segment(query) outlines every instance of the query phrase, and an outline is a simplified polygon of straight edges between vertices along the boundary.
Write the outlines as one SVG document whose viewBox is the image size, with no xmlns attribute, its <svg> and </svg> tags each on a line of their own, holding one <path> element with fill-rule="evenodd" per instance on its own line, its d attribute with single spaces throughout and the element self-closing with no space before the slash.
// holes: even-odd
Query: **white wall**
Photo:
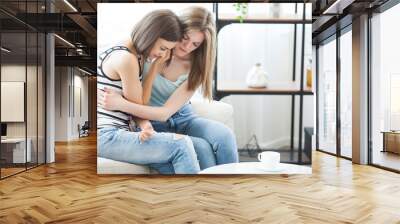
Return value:
<svg viewBox="0 0 400 224">
<path fill-rule="evenodd" d="M 185 8 L 192 5 L 198 5 L 206 8 L 212 11 L 212 3 L 134 3 L 97 3 L 97 20 L 99 25 L 97 28 L 97 49 L 100 51 L 109 46 L 120 42 L 130 37 L 130 34 L 135 24 L 148 13 L 157 9 L 169 9 L 176 13 L 178 13 Z"/>
<path fill-rule="evenodd" d="M 81 75 L 85 75 L 75 68 L 67 67 L 56 67 L 55 96 L 55 114 L 56 126 L 55 141 L 67 141 L 79 138 L 78 128 L 78 124 L 83 125 L 88 119 L 88 78 Z M 79 105 L 82 107 L 82 114 L 80 114 Z M 82 103 L 78 103 L 80 99 Z"/>
<path fill-rule="evenodd" d="M 31 154 L 34 162 L 36 162 L 37 154 L 38 153 L 39 163 L 44 163 L 44 153 L 45 147 L 44 136 L 45 132 L 44 127 L 45 123 L 43 109 L 44 111 L 44 90 L 43 86 L 44 84 L 43 79 L 44 75 L 41 66 L 37 66 L 16 64 L 2 64 L 1 69 L 1 82 L 24 82 L 26 86 L 26 98 L 24 101 L 24 89 L 19 90 L 21 95 L 22 105 L 23 106 L 18 108 L 6 107 L 1 108 L 2 112 L 9 113 L 17 113 L 11 110 L 21 110 L 23 118 L 21 122 L 6 122 L 7 126 L 7 137 L 14 138 L 12 137 L 23 138 L 26 136 L 30 141 Z M 3 92 L 6 89 L 2 89 L 2 94 L 8 94 Z M 26 111 L 26 119 L 23 117 Z M 6 95 L 2 95 L 2 97 L 9 97 Z"/>
<path fill-rule="evenodd" d="M 72 108 L 71 131 L 71 135 L 75 138 L 79 137 L 78 128 L 77 130 L 78 123 L 81 127 L 83 125 L 85 121 L 88 121 L 88 78 L 80 75 L 79 74 L 84 74 L 79 71 L 80 70 L 75 70 L 74 81 L 74 91 L 73 94 L 75 95 L 70 97 L 74 99 L 74 108 Z M 79 72 L 77 75 L 76 72 Z"/>
<path fill-rule="evenodd" d="M 36 66 L 29 66 L 14 64 L 5 64 L 1 66 L 1 81 L 22 82 L 27 83 L 25 79 L 26 71 L 28 75 L 28 83 L 30 88 L 27 88 L 27 107 L 31 108 L 27 108 L 28 136 L 35 131 L 36 136 L 36 123 L 37 119 L 36 110 L 37 105 L 36 92 L 36 80 L 29 76 L 34 73 L 36 78 Z M 7 122 L 7 135 L 10 137 L 25 137 L 25 130 L 26 122 Z M 11 108 L 0 108 L 3 110 L 8 110 Z M 21 109 L 24 110 L 24 108 Z"/>
<path fill-rule="evenodd" d="M 290 82 L 292 78 L 293 50 L 294 45 L 293 40 L 294 25 L 271 25 L 249 24 L 235 24 L 223 28 L 220 33 L 218 38 L 218 83 L 228 82 L 231 80 L 244 81 L 247 73 L 255 63 L 260 62 L 266 71 L 271 82 Z M 290 145 L 291 111 L 291 96 L 259 96 L 255 95 L 251 96 L 240 96 L 236 95 L 224 98 L 223 101 L 230 103 L 234 106 L 235 122 L 235 132 L 239 147 L 243 147 L 249 140 L 254 133 L 257 137 L 262 147 L 271 148 Z M 312 96 L 305 96 L 303 99 L 303 127 L 314 127 L 314 100 Z M 300 62 L 301 58 L 301 27 L 298 26 L 297 40 L 296 75 L 296 80 L 299 86 L 301 66 Z M 311 27 L 307 27 L 306 32 L 306 47 L 305 51 L 306 57 L 312 57 L 311 36 Z M 296 103 L 295 114 L 295 147 L 299 146 L 296 142 L 298 138 L 299 98 L 297 95 L 295 102 Z"/>
<path fill-rule="evenodd" d="M 68 93 L 68 83 L 69 85 L 68 78 L 68 67 L 56 67 L 55 70 L 55 141 L 66 141 L 68 138 L 67 132 L 68 132 L 67 128 L 68 106 L 67 102 L 69 98 Z"/>
</svg>

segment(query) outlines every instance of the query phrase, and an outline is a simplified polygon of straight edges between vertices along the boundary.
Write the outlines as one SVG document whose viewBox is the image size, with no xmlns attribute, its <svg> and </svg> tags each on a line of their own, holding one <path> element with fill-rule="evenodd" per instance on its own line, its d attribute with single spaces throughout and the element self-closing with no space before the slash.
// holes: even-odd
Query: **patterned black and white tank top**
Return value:
<svg viewBox="0 0 400 224">
<path fill-rule="evenodd" d="M 103 89 L 106 87 L 110 89 L 116 90 L 118 92 L 122 94 L 122 83 L 121 79 L 113 79 L 108 76 L 103 70 L 103 64 L 104 60 L 108 58 L 112 52 L 120 50 L 124 50 L 132 53 L 127 47 L 121 46 L 115 46 L 105 51 L 99 55 L 97 62 L 97 89 Z M 120 111 L 114 111 L 106 110 L 98 106 L 97 109 L 97 122 L 98 128 L 111 127 L 115 127 L 127 130 L 130 130 L 129 125 L 132 116 L 130 114 Z M 140 81 L 142 81 L 142 76 L 141 72 L 142 70 L 140 66 L 140 57 L 138 57 L 140 75 L 139 76 Z"/>
</svg>

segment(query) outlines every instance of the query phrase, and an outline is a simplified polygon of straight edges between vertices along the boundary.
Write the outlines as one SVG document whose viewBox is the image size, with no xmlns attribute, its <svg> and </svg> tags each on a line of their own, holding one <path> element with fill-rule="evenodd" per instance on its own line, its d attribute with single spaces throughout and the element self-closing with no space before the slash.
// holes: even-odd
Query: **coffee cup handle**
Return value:
<svg viewBox="0 0 400 224">
<path fill-rule="evenodd" d="M 262 154 L 260 154 L 262 153 L 258 154 L 258 160 L 261 161 L 262 161 L 261 157 L 262 159 Z"/>
</svg>

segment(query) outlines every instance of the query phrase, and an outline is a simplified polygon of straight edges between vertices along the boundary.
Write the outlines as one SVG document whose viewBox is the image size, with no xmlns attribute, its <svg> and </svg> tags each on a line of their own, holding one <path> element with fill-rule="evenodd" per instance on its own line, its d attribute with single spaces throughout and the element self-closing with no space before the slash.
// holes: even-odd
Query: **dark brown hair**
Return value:
<svg viewBox="0 0 400 224">
<path fill-rule="evenodd" d="M 178 17 L 170 10 L 164 10 L 155 10 L 146 15 L 141 21 L 137 23 L 131 34 L 131 40 L 135 49 L 137 54 L 147 58 L 151 50 L 158 38 L 161 38 L 167 41 L 174 42 L 180 41 L 182 37 L 183 33 L 183 28 Z"/>
</svg>

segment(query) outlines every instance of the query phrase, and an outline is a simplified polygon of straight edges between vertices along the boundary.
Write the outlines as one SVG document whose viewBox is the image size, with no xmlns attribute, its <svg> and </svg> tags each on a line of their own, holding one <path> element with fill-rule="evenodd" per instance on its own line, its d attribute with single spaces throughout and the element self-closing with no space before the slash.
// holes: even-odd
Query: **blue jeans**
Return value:
<svg viewBox="0 0 400 224">
<path fill-rule="evenodd" d="M 199 173 L 200 169 L 196 154 L 193 147 L 193 144 L 190 139 L 186 136 L 179 138 L 173 133 L 156 133 L 149 139 L 142 143 L 139 140 L 139 133 L 112 127 L 107 128 L 102 128 L 98 130 L 98 148 L 98 156 L 118 161 L 143 165 L 147 165 L 151 168 L 155 169 L 162 174 L 171 174 L 175 173 L 180 174 L 194 174 Z"/>
<path fill-rule="evenodd" d="M 153 128 L 159 132 L 170 132 L 188 135 L 191 139 L 193 143 L 201 169 L 204 169 L 215 165 L 238 162 L 238 152 L 235 137 L 232 131 L 222 123 L 197 116 L 194 112 L 191 104 L 186 104 L 166 122 L 152 121 Z"/>
</svg>

